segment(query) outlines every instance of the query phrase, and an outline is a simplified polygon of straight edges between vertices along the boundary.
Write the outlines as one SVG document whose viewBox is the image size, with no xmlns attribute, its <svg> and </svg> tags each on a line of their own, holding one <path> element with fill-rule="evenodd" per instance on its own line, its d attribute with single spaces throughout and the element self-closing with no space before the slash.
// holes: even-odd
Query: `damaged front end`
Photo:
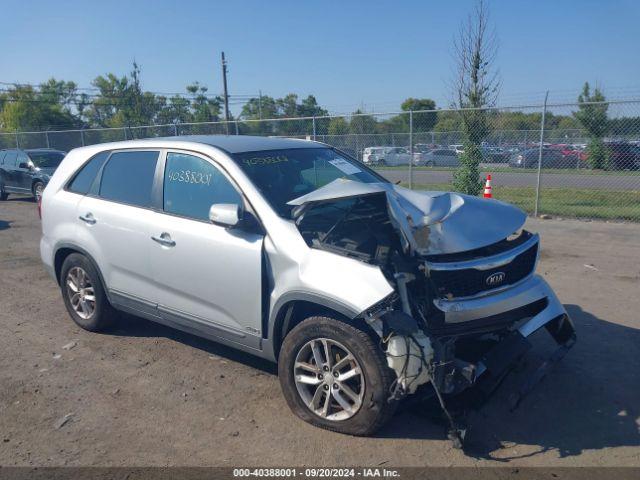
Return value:
<svg viewBox="0 0 640 480">
<path fill-rule="evenodd" d="M 575 342 L 575 333 L 571 320 L 549 285 L 535 273 L 539 252 L 539 236 L 522 229 L 527 216 L 521 210 L 502 202 L 446 192 L 416 192 L 386 183 L 367 184 L 346 180 L 336 180 L 322 188 L 289 202 L 296 225 L 309 246 L 353 258 L 378 266 L 394 289 L 393 293 L 365 311 L 362 316 L 379 336 L 389 365 L 396 373 L 397 378 L 389 399 L 399 399 L 416 392 L 420 386 L 430 384 L 450 422 L 453 437 L 460 441 L 463 435 L 446 408 L 445 399 L 477 384 L 496 385 L 531 346 L 527 337 L 544 326 L 560 346 L 557 352 L 534 374 L 514 397 L 513 406 Z"/>
</svg>

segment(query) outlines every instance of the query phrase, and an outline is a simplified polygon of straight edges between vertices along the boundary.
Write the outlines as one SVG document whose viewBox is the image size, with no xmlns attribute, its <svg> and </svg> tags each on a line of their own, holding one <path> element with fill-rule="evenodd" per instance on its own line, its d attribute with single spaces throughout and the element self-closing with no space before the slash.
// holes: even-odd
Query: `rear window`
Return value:
<svg viewBox="0 0 640 480">
<path fill-rule="evenodd" d="M 66 155 L 61 152 L 37 152 L 31 151 L 27 152 L 29 157 L 36 167 L 43 168 L 57 168 Z"/>
<path fill-rule="evenodd" d="M 98 172 L 111 152 L 107 151 L 98 154 L 91 158 L 80 170 L 69 184 L 67 190 L 84 195 L 88 193 Z"/>
<path fill-rule="evenodd" d="M 103 170 L 99 193 L 102 198 L 141 207 L 150 207 L 152 202 L 152 190 L 157 160 L 160 152 L 154 151 L 134 151 L 132 152 L 120 152 L 112 154 Z"/>
<path fill-rule="evenodd" d="M 12 151 L 7 151 L 7 152 L 3 161 L 5 166 L 12 167 L 16 166 L 17 154 L 18 153 L 14 150 Z"/>
</svg>

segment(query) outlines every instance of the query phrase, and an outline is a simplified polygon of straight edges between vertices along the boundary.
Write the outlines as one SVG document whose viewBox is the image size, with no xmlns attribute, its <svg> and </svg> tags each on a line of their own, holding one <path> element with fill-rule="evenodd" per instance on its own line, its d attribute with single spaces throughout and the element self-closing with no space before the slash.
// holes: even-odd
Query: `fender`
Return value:
<svg viewBox="0 0 640 480">
<path fill-rule="evenodd" d="M 336 300 L 314 292 L 296 291 L 290 291 L 282 295 L 275 303 L 271 311 L 268 322 L 268 331 L 264 332 L 264 340 L 262 344 L 263 356 L 277 362 L 277 357 L 276 352 L 282 339 L 278 338 L 279 332 L 288 329 L 290 318 L 286 309 L 286 305 L 298 301 L 302 301 L 314 304 L 334 311 L 350 320 L 357 318 L 361 313 L 352 309 L 347 305 Z"/>
<path fill-rule="evenodd" d="M 55 259 L 59 251 L 63 249 L 70 249 L 75 251 L 85 256 L 92 264 L 98 273 L 102 285 L 108 300 L 111 304 L 112 300 L 109 291 L 109 289 L 105 281 L 100 268 L 97 263 L 92 256 L 83 248 L 71 242 L 60 242 L 55 244 L 54 251 L 54 269 L 55 267 Z M 60 286 L 60 273 L 57 268 L 55 272 L 58 285 Z"/>
</svg>

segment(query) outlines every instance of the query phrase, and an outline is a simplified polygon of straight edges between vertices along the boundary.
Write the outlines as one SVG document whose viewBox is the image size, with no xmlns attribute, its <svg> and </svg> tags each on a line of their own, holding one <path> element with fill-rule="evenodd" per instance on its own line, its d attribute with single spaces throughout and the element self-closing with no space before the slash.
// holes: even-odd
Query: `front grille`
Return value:
<svg viewBox="0 0 640 480">
<path fill-rule="evenodd" d="M 432 265 L 429 273 L 434 289 L 441 298 L 450 298 L 474 296 L 483 292 L 514 284 L 525 278 L 534 271 L 538 250 L 538 241 L 516 256 L 510 263 L 486 270 L 482 270 L 474 268 L 448 269 L 438 270 L 437 264 Z M 488 278 L 493 276 L 500 277 L 500 273 L 504 273 L 502 281 L 488 284 Z"/>
</svg>

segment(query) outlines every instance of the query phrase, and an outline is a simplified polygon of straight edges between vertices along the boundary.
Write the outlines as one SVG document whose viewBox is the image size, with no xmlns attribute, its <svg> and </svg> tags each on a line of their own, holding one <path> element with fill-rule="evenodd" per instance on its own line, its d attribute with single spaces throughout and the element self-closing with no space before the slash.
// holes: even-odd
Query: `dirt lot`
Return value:
<svg viewBox="0 0 640 480">
<path fill-rule="evenodd" d="M 0 205 L 0 465 L 194 465 L 369 466 L 532 465 L 555 466 L 588 465 L 640 465 L 640 226 L 563 220 L 530 221 L 529 228 L 542 232 L 542 259 L 539 271 L 550 281 L 576 323 L 579 343 L 513 414 L 507 409 L 507 395 L 518 379 L 510 376 L 495 397 L 471 418 L 468 452 L 454 450 L 443 436 L 443 426 L 432 421 L 433 411 L 410 410 L 398 414 L 376 438 L 353 438 L 316 429 L 295 418 L 287 409 L 272 365 L 221 346 L 129 316 L 108 334 L 91 334 L 76 328 L 67 315 L 57 288 L 41 267 L 38 248 L 39 223 L 34 202 L 15 198 Z M 553 346 L 542 331 L 527 365 L 535 365 Z M 73 349 L 61 348 L 75 341 Z"/>
</svg>

